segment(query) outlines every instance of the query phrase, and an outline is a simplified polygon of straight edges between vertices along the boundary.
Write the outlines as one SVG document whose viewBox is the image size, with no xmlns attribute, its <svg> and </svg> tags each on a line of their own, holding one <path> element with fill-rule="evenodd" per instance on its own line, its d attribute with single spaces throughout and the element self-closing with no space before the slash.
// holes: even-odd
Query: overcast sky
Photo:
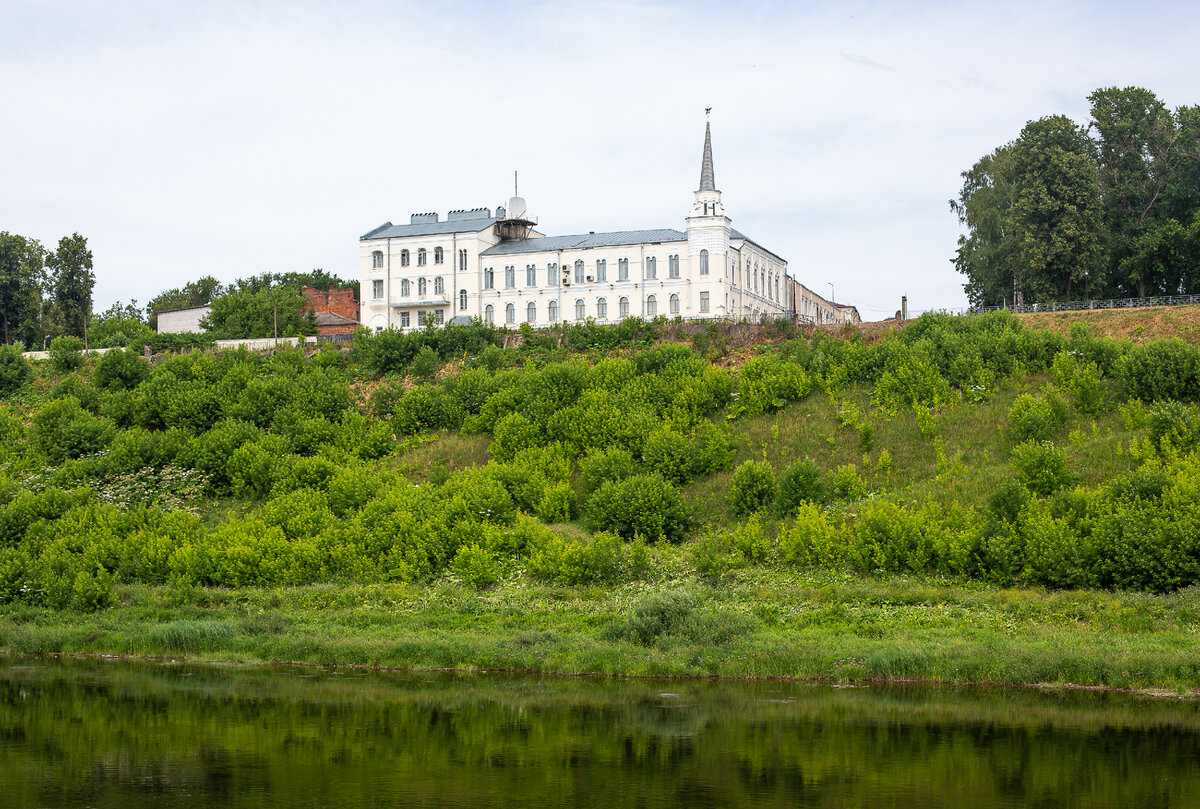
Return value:
<svg viewBox="0 0 1200 809">
<path fill-rule="evenodd" d="M 143 304 L 160 291 L 210 273 L 226 281 L 264 271 L 300 271 L 318 267 L 348 278 L 358 277 L 357 237 L 387 220 L 405 222 L 411 213 L 504 204 L 517 169 L 522 193 L 546 234 L 683 226 L 699 177 L 705 107 L 712 107 L 715 178 L 735 227 L 788 260 L 790 273 L 817 291 L 857 305 L 868 321 L 893 314 L 906 292 L 913 311 L 964 306 L 962 280 L 950 263 L 960 229 L 946 202 L 959 191 L 960 172 L 1038 117 L 1062 113 L 1086 123 L 1089 92 L 1103 86 L 1146 86 L 1171 106 L 1200 103 L 1199 8 L 1193 4 L 664 2 L 652 3 L 368 2 L 28 2 L 0 0 L 0 228 L 55 244 L 60 236 L 80 231 L 95 252 L 96 309 L 133 298 Z"/>
</svg>

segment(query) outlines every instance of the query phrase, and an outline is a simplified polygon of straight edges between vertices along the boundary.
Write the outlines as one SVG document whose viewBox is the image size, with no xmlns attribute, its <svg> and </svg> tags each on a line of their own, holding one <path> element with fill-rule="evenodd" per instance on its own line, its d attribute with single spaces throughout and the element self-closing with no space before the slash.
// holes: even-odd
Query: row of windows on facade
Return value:
<svg viewBox="0 0 1200 809">
<path fill-rule="evenodd" d="M 381 269 L 385 267 L 385 257 L 382 251 L 377 250 L 372 252 L 372 269 Z M 436 247 L 433 251 L 433 264 L 441 266 L 444 262 L 444 251 L 442 247 Z M 417 266 L 427 266 L 428 251 L 424 248 L 417 249 Z M 458 251 L 459 270 L 466 272 L 468 251 L 463 249 Z M 402 249 L 399 255 L 401 267 L 410 266 L 411 252 L 407 249 Z"/>
<path fill-rule="evenodd" d="M 767 298 L 780 301 L 780 277 L 774 273 L 756 266 L 746 268 L 752 279 L 753 292 L 766 293 Z M 576 284 L 607 281 L 607 260 L 599 259 L 595 263 L 593 276 L 587 275 L 584 260 L 577 260 L 574 264 L 574 280 Z M 645 259 L 644 279 L 652 280 L 657 278 L 657 258 L 652 256 Z M 668 256 L 668 278 L 680 278 L 679 255 Z M 618 259 L 617 281 L 629 281 L 629 259 Z M 516 267 L 511 265 L 504 268 L 505 288 L 516 288 Z M 699 255 L 699 274 L 706 277 L 710 272 L 708 250 L 702 250 Z M 558 265 L 550 262 L 547 266 L 547 285 L 558 286 Z M 526 265 L 526 287 L 537 287 L 537 271 L 535 265 Z M 484 271 L 484 289 L 495 289 L 495 270 L 487 267 Z M 379 269 L 384 268 L 384 256 L 381 250 L 372 253 L 372 268 Z M 465 272 L 467 268 L 467 250 L 459 250 L 459 269 Z M 434 250 L 434 264 L 443 264 L 443 249 L 437 246 Z M 417 251 L 418 267 L 426 264 L 426 250 L 422 248 Z M 409 266 L 409 250 L 401 250 L 401 266 Z M 408 296 L 408 280 L 403 280 L 401 286 L 401 296 Z M 418 295 L 425 295 L 423 286 L 425 279 L 418 279 Z M 437 294 L 442 294 L 440 286 L 442 281 L 439 277 L 435 282 Z M 381 291 L 377 298 L 383 297 Z"/>
<path fill-rule="evenodd" d="M 417 326 L 423 327 L 430 323 L 436 323 L 438 326 L 444 324 L 445 317 L 445 313 L 443 309 L 431 310 L 433 311 L 419 310 L 416 313 Z M 412 323 L 410 311 L 403 311 L 399 313 L 400 321 L 401 328 L 409 328 Z M 377 331 L 383 330 L 377 326 Z"/>
<path fill-rule="evenodd" d="M 628 297 L 621 296 L 617 305 L 617 317 L 622 319 L 630 317 L 630 301 Z M 596 301 L 595 316 L 597 320 L 606 320 L 608 316 L 608 303 L 606 298 L 602 297 Z M 649 295 L 645 301 L 645 317 L 652 318 L 658 316 L 656 295 Z M 580 321 L 586 320 L 588 316 L 586 301 L 578 298 L 575 302 L 575 320 Z M 672 293 L 668 302 L 668 314 L 672 316 L 680 316 L 680 296 Z M 537 323 L 537 304 L 531 301 L 526 305 L 525 322 L 532 324 Z M 548 303 L 547 310 L 548 321 L 552 323 L 559 321 L 559 303 L 553 300 Z M 505 324 L 512 324 L 516 323 L 516 306 L 509 302 L 505 307 Z M 710 297 L 708 292 L 700 292 L 699 311 L 704 314 L 710 312 Z M 495 307 L 489 303 L 484 310 L 484 322 L 495 323 Z"/>
</svg>

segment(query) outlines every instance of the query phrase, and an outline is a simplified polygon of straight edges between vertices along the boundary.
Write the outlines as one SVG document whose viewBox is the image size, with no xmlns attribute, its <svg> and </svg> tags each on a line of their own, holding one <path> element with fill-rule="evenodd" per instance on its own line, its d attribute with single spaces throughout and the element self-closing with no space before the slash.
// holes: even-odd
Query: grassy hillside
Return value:
<svg viewBox="0 0 1200 809">
<path fill-rule="evenodd" d="M 1112 341 L 1077 325 L 1066 333 L 1030 328 L 1013 316 L 997 314 L 973 318 L 927 317 L 872 340 L 798 334 L 781 325 L 753 345 L 713 327 L 672 343 L 663 324 L 586 325 L 526 335 L 521 348 L 501 350 L 503 335 L 481 326 L 362 339 L 351 352 L 187 353 L 149 365 L 136 355 L 60 356 L 23 374 L 11 354 L 0 358 L 0 380 L 15 379 L 0 410 L 0 651 L 190 655 L 223 659 L 580 672 L 1067 682 L 1149 688 L 1200 687 L 1200 668 L 1190 650 L 1200 613 L 1200 476 L 1194 402 L 1200 395 L 1200 352 L 1180 342 Z"/>
</svg>

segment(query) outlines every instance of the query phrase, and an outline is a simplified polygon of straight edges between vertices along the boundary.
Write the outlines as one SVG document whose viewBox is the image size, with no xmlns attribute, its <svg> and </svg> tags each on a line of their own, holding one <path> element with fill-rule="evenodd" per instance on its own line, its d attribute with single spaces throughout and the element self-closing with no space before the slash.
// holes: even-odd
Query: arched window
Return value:
<svg viewBox="0 0 1200 809">
<path fill-rule="evenodd" d="M 467 268 L 467 251 L 464 249 L 458 251 L 459 257 L 459 270 L 465 272 Z"/>
<path fill-rule="evenodd" d="M 645 259 L 645 279 L 656 279 L 656 257 L 650 256 Z"/>
<path fill-rule="evenodd" d="M 536 322 L 536 304 L 531 300 L 527 305 L 526 322 L 532 324 Z"/>
<path fill-rule="evenodd" d="M 629 317 L 629 298 L 622 296 L 619 300 L 618 307 L 619 305 L 619 317 L 623 319 Z"/>
<path fill-rule="evenodd" d="M 410 295 L 410 283 L 409 279 L 401 279 L 401 296 L 406 297 Z"/>
<path fill-rule="evenodd" d="M 409 266 L 410 260 L 410 254 L 408 249 L 402 249 L 400 255 L 400 262 L 401 266 Z"/>
<path fill-rule="evenodd" d="M 626 258 L 622 258 L 618 260 L 618 281 L 627 281 L 629 278 L 629 260 Z"/>
<path fill-rule="evenodd" d="M 699 275 L 709 275 L 709 252 L 705 249 L 699 253 Z"/>
<path fill-rule="evenodd" d="M 646 316 L 649 318 L 655 317 L 657 313 L 656 299 L 655 295 L 649 295 L 646 301 Z"/>
<path fill-rule="evenodd" d="M 515 266 L 511 265 L 505 267 L 505 288 L 513 288 L 516 286 L 515 281 Z"/>
<path fill-rule="evenodd" d="M 602 259 L 596 261 L 596 282 L 603 282 L 607 280 L 606 275 L 606 260 Z"/>
<path fill-rule="evenodd" d="M 575 305 L 575 319 L 581 321 L 585 319 L 586 313 L 586 307 L 583 299 L 577 299 Z"/>
<path fill-rule="evenodd" d="M 548 304 L 548 320 L 553 323 L 558 321 L 558 305 L 557 301 L 551 300 Z"/>
<path fill-rule="evenodd" d="M 467 310 L 467 289 L 460 289 L 459 296 L 459 310 Z"/>
<path fill-rule="evenodd" d="M 420 248 L 417 253 L 417 262 L 418 266 L 425 266 L 427 262 L 427 252 L 425 248 Z"/>
<path fill-rule="evenodd" d="M 443 260 L 444 256 L 443 248 L 439 246 L 435 248 L 434 253 L 434 264 L 439 265 L 443 264 Z"/>
<path fill-rule="evenodd" d="M 677 253 L 669 257 L 669 278 L 676 278 L 680 277 L 679 257 Z"/>
<path fill-rule="evenodd" d="M 427 280 L 423 277 L 418 279 L 417 284 L 417 293 L 418 297 L 423 298 L 427 295 Z"/>
<path fill-rule="evenodd" d="M 557 263 L 549 263 L 547 267 L 547 284 L 550 286 L 559 286 L 558 267 Z"/>
<path fill-rule="evenodd" d="M 533 263 L 526 266 L 526 287 L 534 287 L 537 285 L 536 276 L 536 267 Z"/>
<path fill-rule="evenodd" d="M 576 260 L 574 267 L 575 283 L 582 284 L 585 282 L 585 275 L 584 262 L 581 260 Z"/>
<path fill-rule="evenodd" d="M 440 296 L 444 296 L 444 279 L 441 277 L 436 277 L 434 283 L 434 290 L 436 295 Z"/>
<path fill-rule="evenodd" d="M 678 316 L 680 313 L 680 300 L 678 294 L 671 294 L 669 301 L 669 313 L 673 316 Z"/>
<path fill-rule="evenodd" d="M 494 269 L 490 268 L 486 268 L 484 271 L 484 277 L 483 281 L 484 285 L 484 289 L 494 289 Z"/>
<path fill-rule="evenodd" d="M 372 269 L 379 269 L 384 267 L 384 256 L 382 251 L 377 250 L 372 252 Z"/>
<path fill-rule="evenodd" d="M 494 309 L 493 305 L 489 304 L 485 307 L 484 315 L 484 319 L 485 323 L 490 324 L 494 324 Z"/>
<path fill-rule="evenodd" d="M 511 303 L 506 304 L 505 319 L 506 324 L 511 324 L 515 323 L 515 306 Z"/>
<path fill-rule="evenodd" d="M 597 319 L 602 320 L 607 319 L 607 305 L 606 298 L 602 297 L 597 300 Z"/>
</svg>

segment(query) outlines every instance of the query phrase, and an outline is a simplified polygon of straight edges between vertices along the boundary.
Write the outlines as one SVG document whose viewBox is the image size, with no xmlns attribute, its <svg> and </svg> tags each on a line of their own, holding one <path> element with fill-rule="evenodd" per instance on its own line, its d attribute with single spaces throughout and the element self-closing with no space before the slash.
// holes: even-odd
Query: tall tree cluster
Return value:
<svg viewBox="0 0 1200 809">
<path fill-rule="evenodd" d="M 1027 123 L 1016 140 L 995 149 L 962 174 L 963 187 L 950 206 L 967 232 L 959 240 L 954 264 L 967 278 L 964 288 L 973 306 L 1094 298 L 1139 297 L 1200 292 L 1200 105 L 1170 110 L 1150 90 L 1129 87 L 1098 89 L 1090 95 L 1091 120 L 1083 127 L 1064 116 L 1051 116 Z"/>
<path fill-rule="evenodd" d="M 92 253 L 88 248 L 86 238 L 77 233 L 62 238 L 54 251 L 46 250 L 37 239 L 0 231 L 0 324 L 4 343 L 20 343 L 30 347 L 41 344 L 44 337 L 64 334 L 84 337 L 91 312 L 92 294 L 95 282 Z"/>
</svg>

